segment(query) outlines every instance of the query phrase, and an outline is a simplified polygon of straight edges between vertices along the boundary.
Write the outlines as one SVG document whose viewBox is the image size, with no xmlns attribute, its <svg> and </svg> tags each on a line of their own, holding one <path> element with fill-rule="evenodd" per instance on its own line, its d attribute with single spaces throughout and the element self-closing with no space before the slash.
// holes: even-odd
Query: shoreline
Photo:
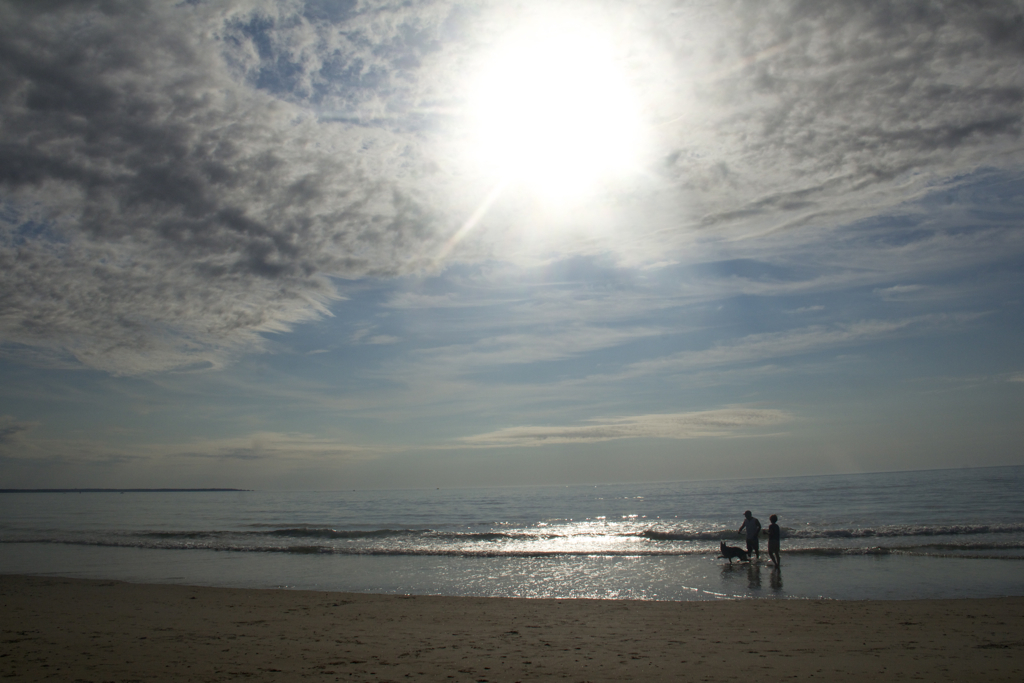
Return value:
<svg viewBox="0 0 1024 683">
<path fill-rule="evenodd" d="M 316 553 L 223 552 L 209 549 L 178 550 L 34 543 L 0 544 L 0 573 L 125 581 L 146 584 L 169 584 L 240 588 L 276 588 L 357 593 L 572 599 L 576 598 L 687 601 L 762 597 L 776 599 L 919 599 L 982 598 L 1024 594 L 1020 561 L 903 556 L 811 556 L 783 553 L 784 570 L 778 576 L 769 565 L 729 565 L 723 560 L 698 555 L 637 557 L 604 556 L 502 557 L 335 555 Z"/>
<path fill-rule="evenodd" d="M 0 604 L 5 615 L 0 677 L 13 676 L 19 680 L 284 681 L 314 676 L 319 681 L 486 681 L 490 683 L 554 679 L 576 681 L 685 681 L 720 680 L 738 676 L 770 681 L 789 677 L 852 680 L 870 676 L 893 678 L 922 676 L 929 680 L 1018 681 L 1024 676 L 1024 597 L 965 599 L 859 601 L 754 599 L 687 602 L 582 599 L 449 597 L 426 595 L 384 595 L 281 589 L 223 588 L 0 574 Z"/>
</svg>

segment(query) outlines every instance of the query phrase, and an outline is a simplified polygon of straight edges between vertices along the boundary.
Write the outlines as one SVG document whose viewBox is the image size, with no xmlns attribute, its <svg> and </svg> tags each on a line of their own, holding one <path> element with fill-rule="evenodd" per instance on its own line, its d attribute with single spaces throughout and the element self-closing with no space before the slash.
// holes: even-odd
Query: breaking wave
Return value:
<svg viewBox="0 0 1024 683">
<path fill-rule="evenodd" d="M 0 539 L 0 543 L 48 543 L 175 550 L 200 550 L 302 554 L 497 557 L 594 556 L 718 556 L 720 540 L 736 543 L 735 530 L 709 529 L 638 528 L 627 525 L 566 525 L 479 531 L 423 529 L 338 529 L 322 526 L 292 526 L 242 531 L 130 531 L 34 533 Z M 894 554 L 961 558 L 1024 559 L 1024 524 L 927 526 L 897 525 L 868 528 L 783 530 L 784 553 L 835 557 Z"/>
</svg>

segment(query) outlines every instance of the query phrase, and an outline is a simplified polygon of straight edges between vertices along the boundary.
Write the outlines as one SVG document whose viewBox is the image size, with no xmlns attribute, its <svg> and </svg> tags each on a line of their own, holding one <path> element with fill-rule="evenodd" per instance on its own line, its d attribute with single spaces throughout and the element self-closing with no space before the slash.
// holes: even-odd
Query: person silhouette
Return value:
<svg viewBox="0 0 1024 683">
<path fill-rule="evenodd" d="M 751 510 L 748 510 L 743 513 L 745 518 L 737 533 L 743 532 L 746 529 L 746 547 L 748 555 L 754 553 L 759 561 L 759 537 L 762 527 L 758 519 L 752 516 Z"/>
<path fill-rule="evenodd" d="M 775 513 L 770 516 L 770 524 L 767 531 L 768 537 L 768 553 L 769 557 L 774 563 L 776 568 L 781 567 L 780 552 L 780 528 L 777 523 L 778 517 Z"/>
</svg>

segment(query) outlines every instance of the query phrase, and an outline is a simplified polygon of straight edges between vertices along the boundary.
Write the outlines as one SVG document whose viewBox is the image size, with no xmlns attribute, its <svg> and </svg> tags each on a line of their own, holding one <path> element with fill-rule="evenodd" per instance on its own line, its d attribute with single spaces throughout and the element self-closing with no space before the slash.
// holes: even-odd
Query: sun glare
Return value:
<svg viewBox="0 0 1024 683">
<path fill-rule="evenodd" d="M 519 31 L 497 47 L 480 76 L 473 93 L 472 111 L 475 129 L 475 154 L 480 164 L 490 173 L 506 181 L 526 186 L 547 199 L 566 200 L 595 190 L 602 182 L 628 172 L 634 165 L 640 140 L 640 123 L 636 103 L 609 36 L 562 22 Z"/>
</svg>

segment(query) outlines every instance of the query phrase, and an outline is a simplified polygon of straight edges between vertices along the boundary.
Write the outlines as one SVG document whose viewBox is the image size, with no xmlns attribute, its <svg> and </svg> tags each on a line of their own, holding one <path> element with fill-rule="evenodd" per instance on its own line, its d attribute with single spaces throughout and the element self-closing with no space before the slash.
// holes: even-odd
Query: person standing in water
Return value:
<svg viewBox="0 0 1024 683">
<path fill-rule="evenodd" d="M 753 517 L 751 511 L 747 509 L 744 513 L 745 520 L 737 532 L 737 534 L 746 530 L 746 547 L 748 556 L 753 552 L 759 561 L 759 534 L 761 533 L 762 527 L 758 519 Z"/>
<path fill-rule="evenodd" d="M 781 568 L 780 553 L 780 528 L 777 523 L 778 517 L 775 513 L 770 516 L 770 524 L 767 531 L 768 537 L 768 553 L 769 557 L 774 563 L 776 568 Z"/>
</svg>

